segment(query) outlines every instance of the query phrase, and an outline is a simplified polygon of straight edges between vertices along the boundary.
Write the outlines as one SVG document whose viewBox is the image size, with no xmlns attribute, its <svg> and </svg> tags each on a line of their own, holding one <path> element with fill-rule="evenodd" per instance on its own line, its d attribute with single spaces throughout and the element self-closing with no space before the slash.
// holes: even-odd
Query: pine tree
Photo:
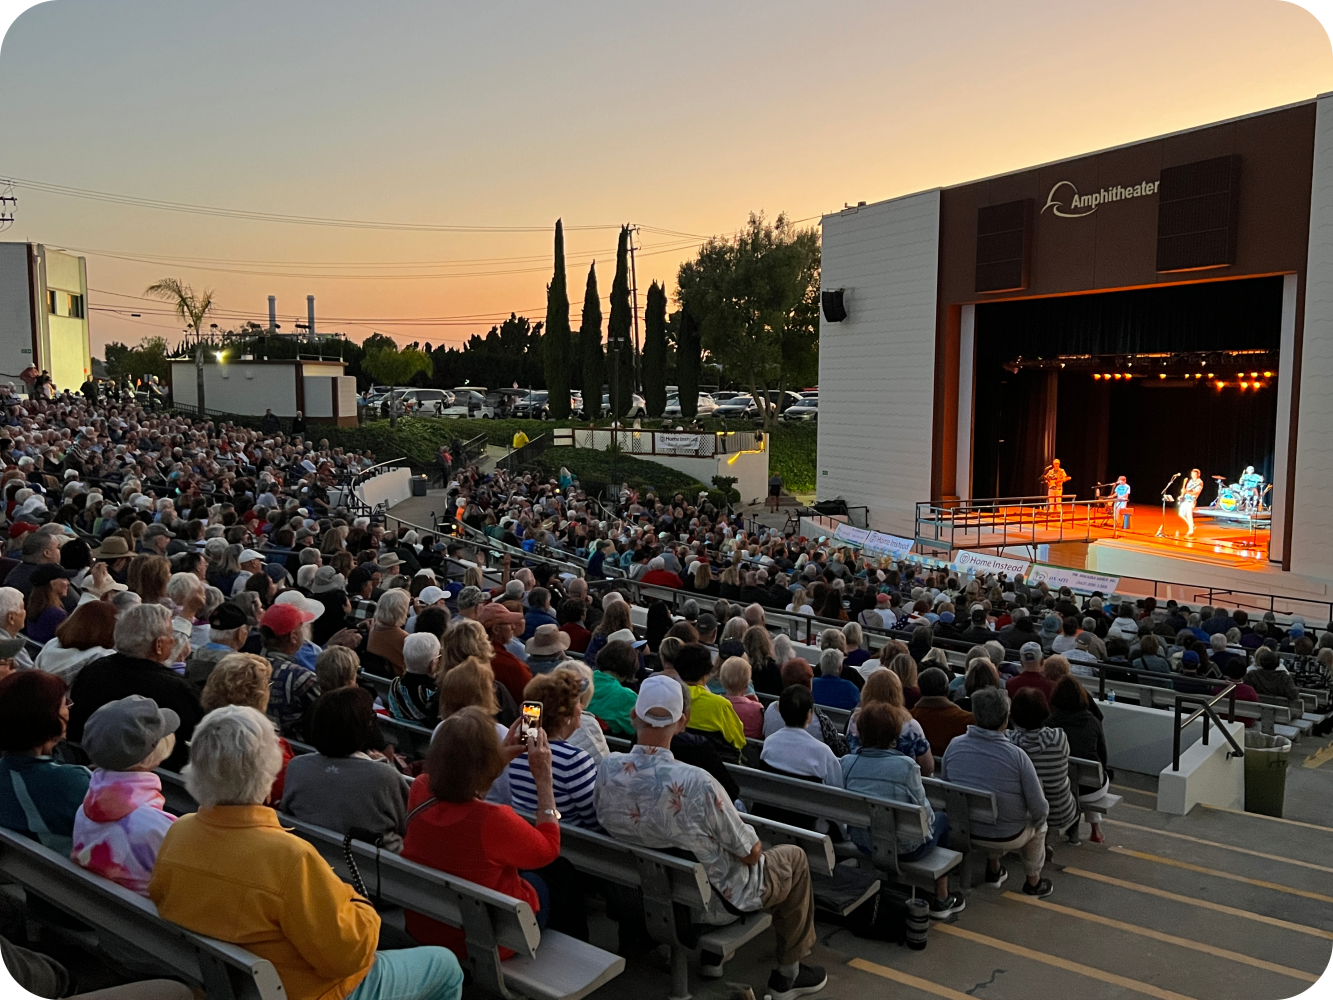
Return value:
<svg viewBox="0 0 1333 1000">
<path fill-rule="evenodd" d="M 542 354 L 550 414 L 553 419 L 568 419 L 570 410 L 571 337 L 569 323 L 569 305 L 566 281 L 562 220 L 557 220 L 555 227 L 553 279 L 548 287 L 548 303 L 544 333 L 542 337 Z"/>
<path fill-rule="evenodd" d="M 618 241 L 616 270 L 610 295 L 610 313 L 608 321 L 608 369 L 608 381 L 612 413 L 622 419 L 630 410 L 634 382 L 633 348 L 631 337 L 631 317 L 628 276 L 628 227 L 622 227 Z"/>
<path fill-rule="evenodd" d="M 645 302 L 644 329 L 645 333 L 641 366 L 643 393 L 647 415 L 651 417 L 660 417 L 666 405 L 667 344 L 666 339 L 666 296 L 664 287 L 654 281 L 648 290 Z"/>
<path fill-rule="evenodd" d="M 701 343 L 700 324 L 687 307 L 683 307 L 678 314 L 678 327 L 676 361 L 677 379 L 683 419 L 693 419 L 697 414 L 700 372 L 701 368 Z"/>
<path fill-rule="evenodd" d="M 579 335 L 578 355 L 580 366 L 585 417 L 592 420 L 599 416 L 604 374 L 604 359 L 602 341 L 602 316 L 594 261 L 589 269 Z"/>
</svg>

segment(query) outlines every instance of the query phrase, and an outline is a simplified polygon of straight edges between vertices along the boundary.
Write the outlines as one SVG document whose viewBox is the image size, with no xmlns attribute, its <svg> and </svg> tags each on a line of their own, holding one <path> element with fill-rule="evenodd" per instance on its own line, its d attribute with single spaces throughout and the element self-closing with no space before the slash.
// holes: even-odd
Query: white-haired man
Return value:
<svg viewBox="0 0 1333 1000">
<path fill-rule="evenodd" d="M 203 716 L 199 696 L 193 685 L 169 668 L 178 646 L 170 611 L 158 604 L 142 604 L 122 611 L 117 620 L 114 633 L 116 653 L 88 664 L 80 671 L 70 691 L 71 706 L 68 739 L 72 742 L 80 742 L 84 724 L 90 715 L 104 704 L 132 695 L 142 695 L 152 699 L 161 708 L 169 708 L 181 718 L 176 747 L 162 766 L 178 771 L 189 759 L 188 743 L 195 726 Z"/>
</svg>

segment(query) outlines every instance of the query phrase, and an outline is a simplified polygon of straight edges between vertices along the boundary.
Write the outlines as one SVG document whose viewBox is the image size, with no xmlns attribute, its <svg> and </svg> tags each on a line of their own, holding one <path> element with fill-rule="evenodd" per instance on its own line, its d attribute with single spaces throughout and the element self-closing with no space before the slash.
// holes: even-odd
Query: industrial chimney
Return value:
<svg viewBox="0 0 1333 1000">
<path fill-rule="evenodd" d="M 269 335 L 276 335 L 276 296 L 268 295 L 268 313 L 269 317 L 268 328 Z"/>
<path fill-rule="evenodd" d="M 315 336 L 315 295 L 307 295 L 307 302 L 308 317 L 307 324 L 308 329 L 307 332 L 310 339 Z"/>
</svg>

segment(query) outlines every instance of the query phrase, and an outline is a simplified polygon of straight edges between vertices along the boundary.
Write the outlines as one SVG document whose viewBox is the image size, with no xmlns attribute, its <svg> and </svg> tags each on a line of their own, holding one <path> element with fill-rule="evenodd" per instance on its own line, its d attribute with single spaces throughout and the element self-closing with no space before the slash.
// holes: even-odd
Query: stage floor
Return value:
<svg viewBox="0 0 1333 1000">
<path fill-rule="evenodd" d="M 1270 532 L 1265 521 L 1253 530 L 1243 522 L 1195 515 L 1195 535 L 1186 538 L 1187 525 L 1177 514 L 1173 505 L 1168 505 L 1164 521 L 1160 505 L 1131 504 L 1132 514 L 1130 531 L 1105 531 L 1099 533 L 1099 538 L 1116 538 L 1155 550 L 1162 555 L 1227 562 L 1236 565 L 1252 566 L 1257 561 L 1268 561 Z M 1163 527 L 1163 535 L 1157 536 L 1159 525 Z"/>
</svg>

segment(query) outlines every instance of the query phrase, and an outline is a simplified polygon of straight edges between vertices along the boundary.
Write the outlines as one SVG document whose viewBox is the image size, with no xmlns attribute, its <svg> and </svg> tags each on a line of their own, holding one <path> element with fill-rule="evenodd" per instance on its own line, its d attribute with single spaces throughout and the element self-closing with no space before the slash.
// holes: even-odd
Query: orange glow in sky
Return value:
<svg viewBox="0 0 1333 1000">
<path fill-rule="evenodd" d="M 223 327 L 247 318 L 265 322 L 267 295 L 275 294 L 284 330 L 305 317 L 305 295 L 317 295 L 319 329 L 457 344 L 511 312 L 543 318 L 554 219 L 566 222 L 572 325 L 577 326 L 587 267 L 596 258 L 603 297 L 610 290 L 617 224 L 639 224 L 638 288 L 666 280 L 703 237 L 736 229 L 751 210 L 812 220 L 841 206 L 959 182 L 1308 98 L 1333 88 L 1333 56 L 1326 33 L 1307 12 L 1278 0 L 1144 0 L 1088 5 L 1025 0 L 807 3 L 367 4 L 321 0 L 181 4 L 167 0 L 54 0 L 25 12 L 9 32 L 0 55 L 0 87 L 6 106 L 0 175 L 118 195 L 294 216 L 479 227 L 493 231 L 430 232 L 303 225 L 180 212 L 60 195 L 19 183 L 18 223 L 1 237 L 63 247 L 87 255 L 94 355 L 109 341 L 178 334 L 182 326 L 136 298 L 151 281 L 168 275 L 215 289 Z"/>
</svg>

